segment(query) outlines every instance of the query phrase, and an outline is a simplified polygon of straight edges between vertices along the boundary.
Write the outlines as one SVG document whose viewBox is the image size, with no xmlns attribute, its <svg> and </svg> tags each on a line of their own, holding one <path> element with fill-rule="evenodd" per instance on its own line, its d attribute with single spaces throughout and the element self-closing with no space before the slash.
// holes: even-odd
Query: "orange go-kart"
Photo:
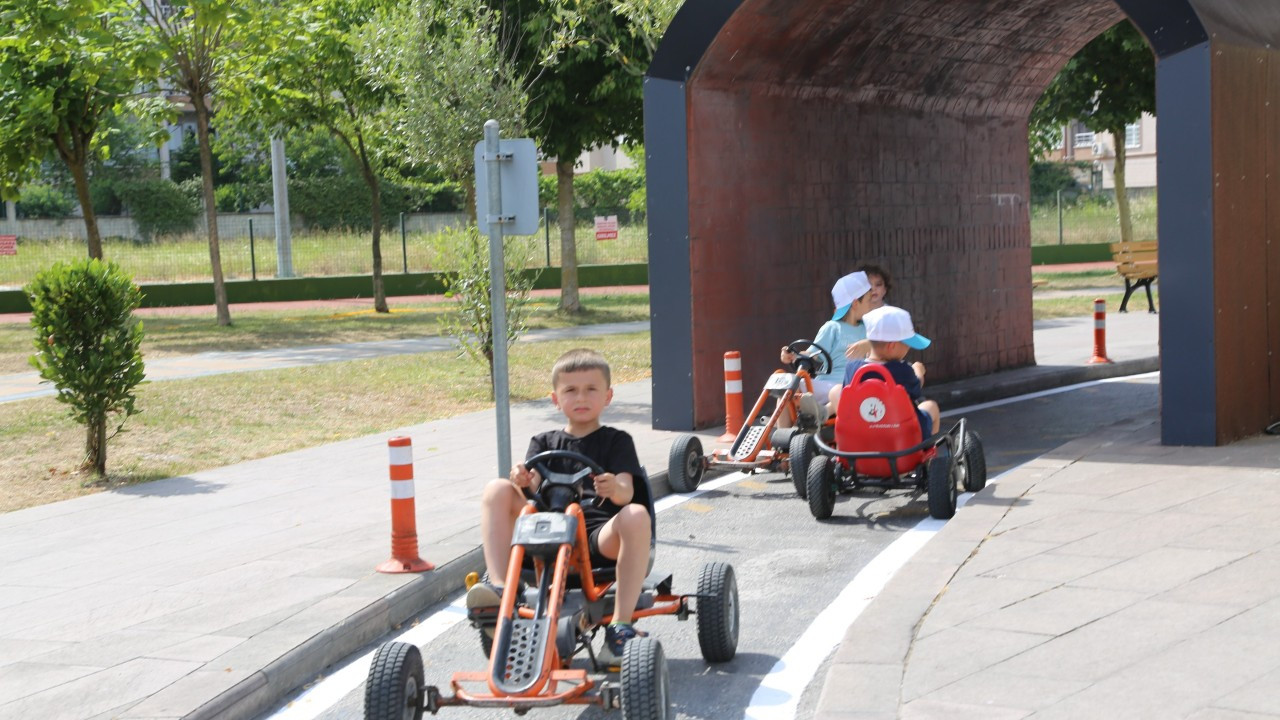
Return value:
<svg viewBox="0 0 1280 720">
<path fill-rule="evenodd" d="M 668 668 L 659 640 L 644 635 L 627 641 L 617 677 L 593 678 L 610 671 L 593 651 L 593 638 L 610 622 L 614 599 L 614 567 L 592 568 L 581 505 L 583 480 L 604 471 L 586 456 L 566 451 L 547 451 L 525 461 L 544 478 L 537 493 L 525 492 L 530 500 L 517 519 L 503 596 L 497 610 L 473 611 L 469 616 L 490 656 L 488 670 L 453 673 L 450 695 L 424 683 L 423 659 L 416 645 L 400 642 L 385 643 L 375 654 L 366 686 L 365 718 L 380 720 L 416 720 L 451 704 L 510 709 L 521 715 L 533 708 L 567 704 L 597 705 L 605 709 L 620 708 L 626 720 L 658 720 L 672 716 Z M 701 652 L 708 662 L 725 662 L 735 657 L 739 631 L 738 592 L 732 565 L 716 562 L 703 566 L 696 595 L 673 595 L 671 577 L 650 575 L 643 585 L 634 619 L 670 614 L 683 621 L 695 614 Z M 654 518 L 652 495 L 646 478 L 638 477 L 635 487 Z M 574 474 L 551 471 L 553 461 L 583 468 Z M 697 598 L 696 611 L 690 607 L 690 598 Z"/>
<path fill-rule="evenodd" d="M 694 435 L 682 435 L 673 443 L 669 456 L 668 477 L 672 490 L 683 493 L 695 490 L 708 470 L 719 469 L 789 472 L 797 492 L 803 497 L 805 493 L 806 470 L 815 451 L 813 435 L 827 421 L 820 411 L 826 399 L 813 397 L 813 377 L 834 366 L 830 354 L 813 341 L 795 340 L 786 347 L 798 356 L 792 368 L 776 370 L 768 379 L 758 399 L 728 449 L 718 449 L 704 457 L 700 439 Z M 801 407 L 802 392 L 815 401 L 807 408 Z M 800 354 L 811 347 L 816 352 L 811 355 Z M 778 427 L 784 418 L 791 427 Z M 772 411 L 767 409 L 772 399 Z"/>
<path fill-rule="evenodd" d="M 934 518 L 947 519 L 955 515 L 958 485 L 971 492 L 978 492 L 986 485 L 987 475 L 985 455 L 980 436 L 961 419 L 945 432 L 938 432 L 922 440 L 922 431 L 915 406 L 905 390 L 882 365 L 869 364 L 859 368 L 841 395 L 835 423 L 835 447 L 828 445 L 821 436 L 815 440 L 819 454 L 807 469 L 807 499 L 811 513 L 815 518 L 824 519 L 832 516 L 836 494 L 864 487 L 889 488 L 910 488 L 927 491 L 929 513 Z"/>
</svg>

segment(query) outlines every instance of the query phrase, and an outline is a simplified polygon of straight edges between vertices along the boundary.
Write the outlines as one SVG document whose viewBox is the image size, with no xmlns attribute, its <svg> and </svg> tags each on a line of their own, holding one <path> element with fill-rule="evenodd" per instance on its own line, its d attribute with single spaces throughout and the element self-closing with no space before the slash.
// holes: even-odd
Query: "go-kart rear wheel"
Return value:
<svg viewBox="0 0 1280 720">
<path fill-rule="evenodd" d="M 961 463 L 964 468 L 963 488 L 969 492 L 979 492 L 985 487 L 987 480 L 987 471 L 984 446 L 980 437 L 976 431 L 966 429 L 964 441 L 964 450 L 962 454 Z"/>
<path fill-rule="evenodd" d="M 424 677 L 421 653 L 415 645 L 401 642 L 390 642 L 379 647 L 372 661 L 365 689 L 364 716 L 367 720 L 421 720 L 423 713 Z"/>
<path fill-rule="evenodd" d="M 668 478 L 672 491 L 679 493 L 688 493 L 696 489 L 705 473 L 705 464 L 700 440 L 695 435 L 681 435 L 672 445 L 669 455 Z"/>
<path fill-rule="evenodd" d="M 803 499 L 807 497 L 807 471 L 816 450 L 816 444 L 811 434 L 798 432 L 791 438 L 788 452 L 790 471 L 794 486 L 799 497 Z"/>
<path fill-rule="evenodd" d="M 624 649 L 620 674 L 622 716 L 624 720 L 666 720 L 672 716 L 670 698 L 670 679 L 665 655 L 657 639 L 649 637 L 636 637 L 626 642 Z"/>
<path fill-rule="evenodd" d="M 812 515 L 819 520 L 830 518 L 833 512 L 836 492 L 834 476 L 834 467 L 835 461 L 824 456 L 815 457 L 810 463 L 806 473 L 807 496 L 808 505 Z"/>
<path fill-rule="evenodd" d="M 697 629 L 700 648 L 706 662 L 726 662 L 735 657 L 739 634 L 739 607 L 736 577 L 732 566 L 726 563 L 717 562 L 705 565 L 700 575 L 697 588 L 698 599 L 696 609 Z"/>
<path fill-rule="evenodd" d="M 936 519 L 949 519 L 955 515 L 957 499 L 957 489 L 951 466 L 952 460 L 950 449 L 944 445 L 938 445 L 935 456 L 928 462 L 926 469 L 928 503 L 930 516 Z"/>
</svg>

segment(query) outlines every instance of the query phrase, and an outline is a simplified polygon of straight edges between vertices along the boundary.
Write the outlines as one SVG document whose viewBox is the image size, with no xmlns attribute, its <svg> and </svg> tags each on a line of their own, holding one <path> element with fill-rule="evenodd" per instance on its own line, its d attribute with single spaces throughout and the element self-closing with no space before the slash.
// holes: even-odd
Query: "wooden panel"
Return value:
<svg viewBox="0 0 1280 720">
<path fill-rule="evenodd" d="M 1266 151 L 1268 118 L 1276 109 L 1266 105 L 1269 51 L 1236 47 L 1217 42 L 1212 62 L 1214 202 L 1214 260 L 1213 295 L 1215 324 L 1214 343 L 1217 389 L 1217 437 L 1220 444 L 1261 432 L 1269 415 L 1270 370 L 1268 361 L 1267 318 L 1267 188 L 1270 182 Z"/>
<path fill-rule="evenodd" d="M 1280 421 L 1280 176 L 1277 164 L 1280 160 L 1280 57 L 1271 52 L 1267 58 L 1266 96 L 1267 100 L 1266 131 L 1264 136 L 1266 165 L 1271 171 L 1266 184 L 1267 213 L 1265 239 L 1266 254 L 1267 330 L 1268 343 L 1269 393 L 1268 423 Z"/>
</svg>

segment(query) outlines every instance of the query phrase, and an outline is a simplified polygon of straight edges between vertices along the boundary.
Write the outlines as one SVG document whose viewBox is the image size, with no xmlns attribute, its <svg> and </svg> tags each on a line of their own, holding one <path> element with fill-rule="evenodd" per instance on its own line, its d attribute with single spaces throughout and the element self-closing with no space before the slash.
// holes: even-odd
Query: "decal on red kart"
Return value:
<svg viewBox="0 0 1280 720">
<path fill-rule="evenodd" d="M 886 412 L 885 404 L 878 397 L 868 397 L 860 405 L 859 410 L 861 417 L 866 421 L 870 423 L 877 422 L 885 416 Z"/>
</svg>

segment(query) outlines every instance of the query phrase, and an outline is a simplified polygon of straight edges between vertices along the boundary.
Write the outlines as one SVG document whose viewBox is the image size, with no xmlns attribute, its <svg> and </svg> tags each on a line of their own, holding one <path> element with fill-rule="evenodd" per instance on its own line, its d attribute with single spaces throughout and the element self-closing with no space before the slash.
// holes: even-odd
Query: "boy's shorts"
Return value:
<svg viewBox="0 0 1280 720">
<path fill-rule="evenodd" d="M 599 545 L 599 535 L 605 523 L 603 523 L 593 528 L 588 528 L 588 546 L 592 568 L 603 568 L 615 566 L 617 561 L 604 555 L 600 550 Z"/>
<path fill-rule="evenodd" d="M 928 439 L 933 433 L 931 416 L 926 412 L 917 407 L 915 409 L 922 431 L 922 441 Z"/>
</svg>

